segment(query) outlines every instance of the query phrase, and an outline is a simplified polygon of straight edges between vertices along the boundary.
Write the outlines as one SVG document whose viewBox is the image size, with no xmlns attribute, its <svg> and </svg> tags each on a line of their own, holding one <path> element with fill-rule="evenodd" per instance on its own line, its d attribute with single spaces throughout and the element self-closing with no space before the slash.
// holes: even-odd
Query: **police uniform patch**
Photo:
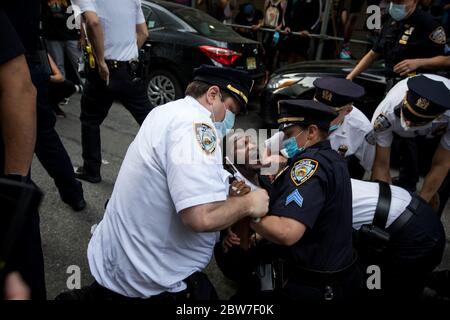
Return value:
<svg viewBox="0 0 450 320">
<path fill-rule="evenodd" d="M 297 162 L 296 162 L 291 170 L 291 178 L 295 185 L 299 186 L 308 180 L 313 176 L 316 171 L 318 166 L 318 162 L 316 160 L 310 159 L 302 159 Z"/>
<path fill-rule="evenodd" d="M 348 146 L 346 145 L 340 145 L 338 149 L 338 153 L 342 156 L 345 157 L 346 154 L 348 150 Z"/>
<path fill-rule="evenodd" d="M 379 114 L 381 115 L 378 115 L 374 122 L 374 126 L 373 124 L 374 130 L 376 132 L 381 132 L 391 127 L 391 124 L 389 120 L 383 114 Z"/>
<path fill-rule="evenodd" d="M 430 35 L 430 39 L 434 42 L 438 44 L 442 44 L 442 45 L 446 43 L 446 35 L 445 31 L 443 27 L 437 27 Z"/>
<path fill-rule="evenodd" d="M 297 189 L 291 193 L 286 199 L 285 206 L 287 206 L 291 203 L 294 202 L 300 207 L 302 207 L 303 203 L 303 198 Z"/>
<path fill-rule="evenodd" d="M 366 134 L 365 137 L 366 142 L 371 145 L 375 145 L 376 143 L 376 135 L 374 130 L 372 130 Z"/>
<path fill-rule="evenodd" d="M 215 130 L 209 125 L 204 123 L 195 123 L 194 130 L 195 128 L 195 133 L 197 141 L 202 149 L 204 151 L 209 154 L 211 154 L 216 150 L 217 142 L 217 138 Z"/>
</svg>

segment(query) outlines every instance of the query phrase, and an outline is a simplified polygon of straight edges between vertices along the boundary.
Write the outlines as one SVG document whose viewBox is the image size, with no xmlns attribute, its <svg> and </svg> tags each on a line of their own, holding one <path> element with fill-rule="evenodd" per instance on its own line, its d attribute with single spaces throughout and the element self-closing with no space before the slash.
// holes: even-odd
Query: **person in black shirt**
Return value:
<svg viewBox="0 0 450 320">
<path fill-rule="evenodd" d="M 389 11 L 391 18 L 386 21 L 383 27 L 380 35 L 372 50 L 364 56 L 347 77 L 347 79 L 352 80 L 364 71 L 376 60 L 383 57 L 385 61 L 385 69 L 386 77 L 389 83 L 388 89 L 403 78 L 409 76 L 422 72 L 426 69 L 436 69 L 442 66 L 444 60 L 446 36 L 444 28 L 428 13 L 424 12 L 417 7 L 419 0 L 395 0 L 390 3 Z"/>
<path fill-rule="evenodd" d="M 278 122 L 285 138 L 281 152 L 289 157 L 288 165 L 276 176 L 271 185 L 269 214 L 258 222 L 254 221 L 250 225 L 253 230 L 267 241 L 257 245 L 257 250 L 262 254 L 261 259 L 269 259 L 275 267 L 276 280 L 279 285 L 276 289 L 275 295 L 284 299 L 322 301 L 328 300 L 341 301 L 353 298 L 361 286 L 361 281 L 355 263 L 352 244 L 352 194 L 350 178 L 346 162 L 337 152 L 331 149 L 330 142 L 326 140 L 330 123 L 337 115 L 332 108 L 319 102 L 307 100 L 279 101 L 280 114 Z"/>
<path fill-rule="evenodd" d="M 77 71 L 79 59 L 81 58 L 80 41 L 80 33 L 76 28 L 70 29 L 68 27 L 68 21 L 70 21 L 70 15 L 67 8 L 71 5 L 69 0 L 43 0 L 42 7 L 42 24 L 44 36 L 47 42 L 47 45 L 49 52 L 55 61 L 58 68 L 64 77 L 67 77 L 64 61 L 64 55 L 66 54 L 70 60 L 71 64 L 75 71 Z"/>
<path fill-rule="evenodd" d="M 0 49 L 0 126 L 2 130 L 0 138 L 0 177 L 22 182 L 30 182 L 29 173 L 35 145 L 36 133 L 36 90 L 32 83 L 29 70 L 24 55 L 25 49 L 2 7 L 0 5 L 0 41 L 2 45 Z M 43 257 L 39 226 L 39 217 L 37 211 L 27 212 L 26 219 L 23 224 L 22 235 L 14 245 L 8 260 L 5 272 L 18 271 L 31 289 L 32 299 L 45 299 L 45 281 Z M 7 281 L 6 298 L 12 298 L 8 292 L 9 281 Z M 26 45 L 32 45 L 33 41 L 26 37 Z M 17 275 L 13 276 L 18 279 Z"/>
<path fill-rule="evenodd" d="M 48 55 L 44 54 L 44 58 L 39 53 L 40 47 L 39 30 L 40 12 L 41 0 L 15 0 L 4 5 L 5 11 L 24 46 L 26 51 L 27 62 L 29 67 L 33 83 L 37 90 L 37 131 L 35 152 L 39 160 L 47 172 L 54 180 L 62 200 L 69 205 L 76 211 L 82 210 L 86 207 L 86 203 L 84 199 L 82 185 L 75 177 L 71 160 L 55 129 L 56 118 L 48 101 L 48 90 L 50 70 L 46 70 L 45 62 L 40 59 L 46 59 Z"/>
<path fill-rule="evenodd" d="M 236 16 L 235 20 L 235 24 L 246 26 L 251 26 L 253 29 L 241 28 L 237 28 L 237 32 L 243 36 L 253 40 L 257 40 L 257 32 L 263 25 L 263 15 L 261 11 L 255 8 L 253 4 L 248 3 L 240 5 L 240 10 Z"/>
</svg>

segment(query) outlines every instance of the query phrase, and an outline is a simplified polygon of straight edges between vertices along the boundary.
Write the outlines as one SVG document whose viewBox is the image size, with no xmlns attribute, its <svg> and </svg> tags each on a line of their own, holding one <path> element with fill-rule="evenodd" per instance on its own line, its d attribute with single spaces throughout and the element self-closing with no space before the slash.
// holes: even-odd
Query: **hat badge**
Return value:
<svg viewBox="0 0 450 320">
<path fill-rule="evenodd" d="M 428 100 L 424 98 L 419 98 L 417 101 L 416 105 L 417 107 L 422 109 L 425 110 L 427 109 L 430 103 L 429 100 Z"/>
<path fill-rule="evenodd" d="M 322 94 L 322 98 L 328 101 L 331 101 L 332 99 L 332 93 L 328 90 L 323 90 Z"/>
</svg>

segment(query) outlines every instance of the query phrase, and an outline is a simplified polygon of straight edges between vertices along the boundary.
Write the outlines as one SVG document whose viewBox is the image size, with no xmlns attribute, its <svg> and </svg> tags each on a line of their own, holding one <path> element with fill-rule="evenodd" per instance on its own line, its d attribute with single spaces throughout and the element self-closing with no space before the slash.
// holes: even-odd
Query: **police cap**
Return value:
<svg viewBox="0 0 450 320">
<path fill-rule="evenodd" d="M 253 86 L 253 81 L 247 72 L 245 72 L 230 68 L 224 68 L 207 65 L 201 65 L 200 67 L 194 70 L 194 81 L 201 81 L 212 85 L 216 85 L 237 99 L 237 100 L 244 109 L 247 104 L 249 99 L 249 95 Z"/>
<path fill-rule="evenodd" d="M 330 122 L 334 120 L 339 115 L 331 107 L 320 102 L 312 100 L 281 100 L 279 103 L 279 115 L 278 122 L 280 130 L 283 130 L 293 125 L 309 125 L 313 124 L 325 130 L 329 129 Z"/>
<path fill-rule="evenodd" d="M 410 78 L 407 82 L 408 91 L 402 105 L 402 113 L 406 119 L 414 123 L 422 123 L 431 121 L 443 113 L 450 109 L 450 90 L 443 82 L 434 80 L 422 75 Z"/>
<path fill-rule="evenodd" d="M 325 77 L 314 80 L 313 84 L 316 88 L 315 99 L 336 109 L 341 108 L 346 105 L 352 103 L 363 96 L 365 93 L 365 89 L 361 86 L 349 80 L 343 78 L 329 77 Z"/>
</svg>

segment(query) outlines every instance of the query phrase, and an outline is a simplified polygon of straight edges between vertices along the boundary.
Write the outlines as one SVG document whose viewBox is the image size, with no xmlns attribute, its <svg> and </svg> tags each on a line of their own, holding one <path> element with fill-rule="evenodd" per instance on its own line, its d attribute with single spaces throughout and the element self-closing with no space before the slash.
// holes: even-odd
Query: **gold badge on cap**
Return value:
<svg viewBox="0 0 450 320">
<path fill-rule="evenodd" d="M 417 107 L 422 109 L 425 110 L 427 109 L 430 103 L 429 100 L 428 100 L 424 98 L 419 98 L 417 101 L 416 105 Z"/>
<path fill-rule="evenodd" d="M 331 92 L 328 90 L 323 90 L 322 94 L 322 98 L 328 101 L 331 101 L 332 99 L 332 92 Z"/>
</svg>

